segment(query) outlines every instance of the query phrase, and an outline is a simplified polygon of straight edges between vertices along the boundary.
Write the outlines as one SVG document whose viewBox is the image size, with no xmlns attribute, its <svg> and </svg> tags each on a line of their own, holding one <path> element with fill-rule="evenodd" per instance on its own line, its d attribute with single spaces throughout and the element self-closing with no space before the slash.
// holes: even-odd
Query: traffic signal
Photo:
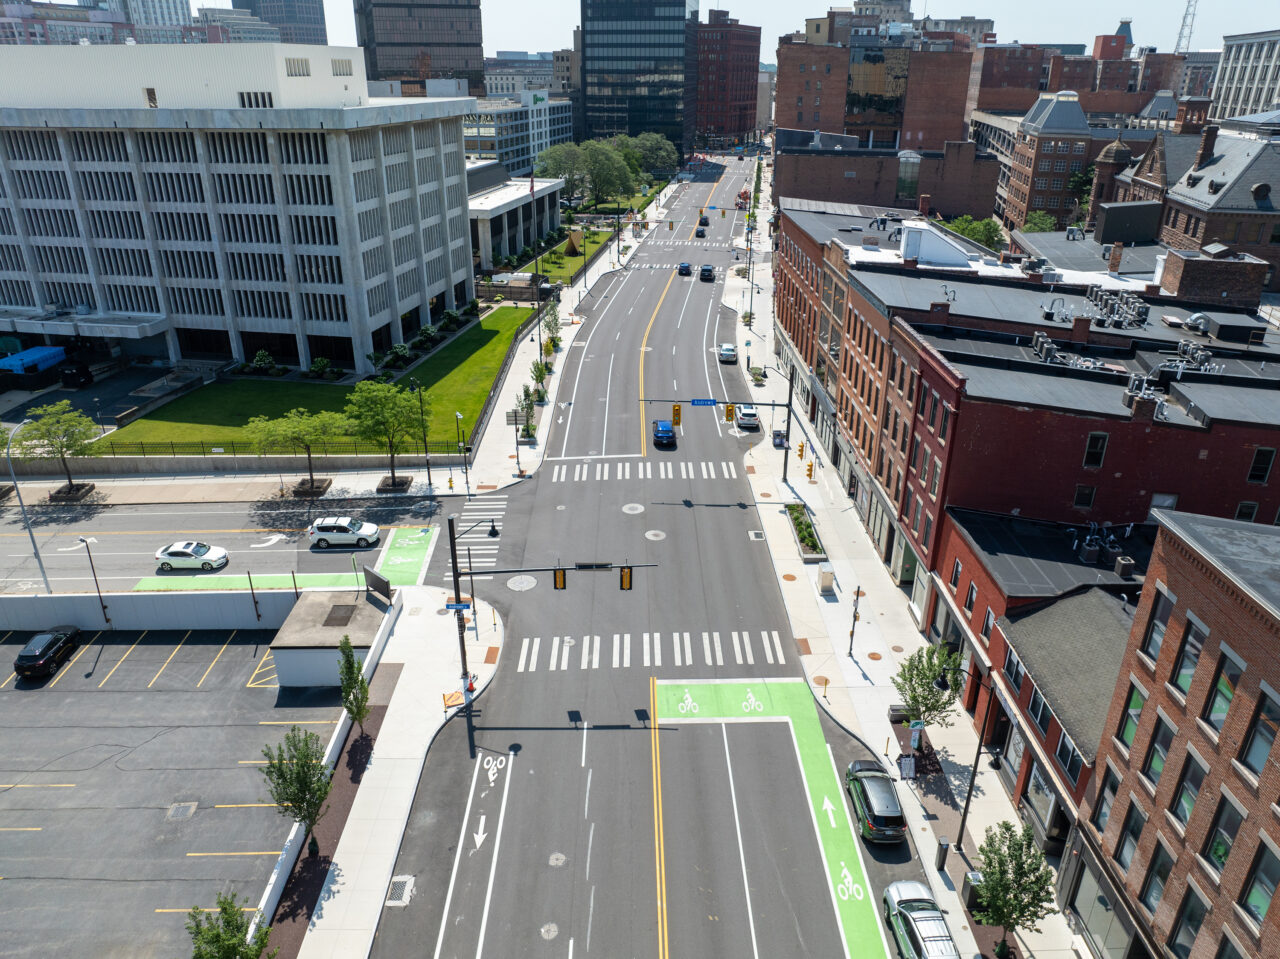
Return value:
<svg viewBox="0 0 1280 959">
<path fill-rule="evenodd" d="M 672 407 L 672 422 L 673 426 L 681 426 L 681 404 L 675 403 Z"/>
<path fill-rule="evenodd" d="M 699 214 L 700 216 L 705 215 L 705 208 L 700 208 L 699 210 Z"/>
<path fill-rule="evenodd" d="M 563 568 L 556 568 L 553 572 L 553 582 L 555 590 L 562 590 L 566 588 L 566 570 Z"/>
<path fill-rule="evenodd" d="M 733 422 L 734 418 L 734 412 L 735 408 L 733 404 L 726 403 L 724 417 L 726 422 Z"/>
<path fill-rule="evenodd" d="M 814 470 L 814 464 L 812 460 L 807 464 L 806 473 L 808 478 L 811 479 L 813 478 Z"/>
<path fill-rule="evenodd" d="M 673 231 L 674 229 L 674 221 L 673 221 L 668 220 L 668 225 L 669 231 Z"/>
<path fill-rule="evenodd" d="M 799 441 L 797 448 L 797 456 L 803 460 L 804 457 L 805 445 L 804 441 Z"/>
<path fill-rule="evenodd" d="M 632 590 L 632 567 L 623 565 L 620 569 L 620 590 Z"/>
<path fill-rule="evenodd" d="M 721 218 L 725 218 L 726 214 L 725 208 L 720 210 L 721 216 Z"/>
</svg>

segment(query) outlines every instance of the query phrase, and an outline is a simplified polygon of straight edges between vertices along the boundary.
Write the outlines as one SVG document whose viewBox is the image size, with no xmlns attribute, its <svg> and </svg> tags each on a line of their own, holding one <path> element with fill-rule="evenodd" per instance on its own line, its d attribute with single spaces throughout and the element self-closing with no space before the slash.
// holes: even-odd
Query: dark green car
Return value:
<svg viewBox="0 0 1280 959">
<path fill-rule="evenodd" d="M 859 830 L 864 839 L 869 842 L 886 843 L 902 842 L 906 837 L 906 824 L 891 778 L 876 761 L 858 760 L 849 765 L 846 773 L 845 784 L 852 800 Z"/>
</svg>

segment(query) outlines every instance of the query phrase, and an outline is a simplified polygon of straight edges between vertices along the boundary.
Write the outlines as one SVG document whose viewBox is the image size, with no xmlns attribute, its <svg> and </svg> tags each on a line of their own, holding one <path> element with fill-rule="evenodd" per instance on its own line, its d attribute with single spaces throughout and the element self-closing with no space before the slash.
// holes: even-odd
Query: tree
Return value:
<svg viewBox="0 0 1280 959">
<path fill-rule="evenodd" d="M 362 662 L 356 658 L 348 635 L 344 634 L 339 647 L 340 657 L 340 681 L 343 706 L 351 720 L 357 724 L 363 736 L 363 721 L 368 718 L 370 712 L 368 683 L 363 674 Z"/>
<path fill-rule="evenodd" d="M 947 227 L 954 232 L 958 233 L 991 250 L 998 250 L 1003 242 L 1003 234 L 999 224 L 993 217 L 977 221 L 967 214 L 948 222 Z"/>
<path fill-rule="evenodd" d="M 419 419 L 418 402 L 401 387 L 394 384 L 363 381 L 356 384 L 349 397 L 345 410 L 353 425 L 354 432 L 359 438 L 384 445 L 389 452 L 391 483 L 396 483 L 395 460 L 397 451 L 417 431 L 424 429 Z"/>
<path fill-rule="evenodd" d="M 562 326 L 559 314 L 559 303 L 553 300 L 545 309 L 542 322 L 544 331 L 553 345 L 553 349 L 558 347 L 560 340 L 560 333 Z"/>
<path fill-rule="evenodd" d="M 267 947 L 271 928 L 263 922 L 249 938 L 249 930 L 256 913 L 244 912 L 236 895 L 218 893 L 216 911 L 210 912 L 194 906 L 187 916 L 186 928 L 192 938 L 192 959 L 260 959 Z M 275 959 L 279 952 L 278 948 L 266 953 L 266 959 Z"/>
<path fill-rule="evenodd" d="M 1068 188 L 1082 206 L 1086 206 L 1091 194 L 1095 172 L 1094 164 L 1090 164 L 1085 170 L 1072 173 L 1068 179 Z"/>
<path fill-rule="evenodd" d="M 307 836 L 311 835 L 316 824 L 328 809 L 326 803 L 331 787 L 332 772 L 324 762 L 324 746 L 319 736 L 294 724 L 286 735 L 282 745 L 275 747 L 267 746 L 262 750 L 267 764 L 261 768 L 272 800 L 276 805 L 279 813 L 304 826 Z"/>
<path fill-rule="evenodd" d="M 67 493 L 76 487 L 66 458 L 85 455 L 91 443 L 99 434 L 99 428 L 87 414 L 72 408 L 70 400 L 64 399 L 51 404 L 32 409 L 30 413 L 32 421 L 21 428 L 17 436 L 19 455 L 25 458 L 57 457 L 67 477 Z"/>
<path fill-rule="evenodd" d="M 306 456 L 310 487 L 315 487 L 312 455 L 314 447 L 331 438 L 343 435 L 351 428 L 351 423 L 343 415 L 333 411 L 322 411 L 312 414 L 305 408 L 295 408 L 281 417 L 271 418 L 261 415 L 250 418 L 245 428 L 255 448 L 260 454 L 269 448 L 280 447 L 302 448 Z"/>
<path fill-rule="evenodd" d="M 1003 821 L 994 828 L 989 827 L 980 849 L 982 881 L 976 888 L 979 904 L 973 915 L 983 923 L 1002 926 L 1003 936 L 996 949 L 996 955 L 1002 957 L 1008 954 L 1008 933 L 1020 928 L 1038 931 L 1038 921 L 1057 910 L 1052 908 L 1054 879 L 1042 853 L 1036 846 L 1031 826 L 1023 825 L 1020 831 L 1011 822 Z"/>
<path fill-rule="evenodd" d="M 633 139 L 634 148 L 640 153 L 644 169 L 650 173 L 675 170 L 678 165 L 677 151 L 669 139 L 661 134 L 646 131 Z"/>
<path fill-rule="evenodd" d="M 585 173 L 585 169 L 581 148 L 575 143 L 562 143 L 550 147 L 540 153 L 537 159 L 536 169 L 538 174 L 542 176 L 565 179 L 565 191 L 568 197 L 575 197 L 581 190 Z"/>
<path fill-rule="evenodd" d="M 581 151 L 584 165 L 594 204 L 598 206 L 601 201 L 616 196 L 629 196 L 634 190 L 633 178 L 629 169 L 617 150 L 604 141 L 592 140 L 584 144 Z"/>
<path fill-rule="evenodd" d="M 929 725 L 950 726 L 953 720 L 950 711 L 959 691 L 961 656 L 942 646 L 927 645 L 917 650 L 905 659 L 892 681 L 907 711 L 909 718 Z M 945 676 L 946 688 L 941 690 L 937 681 Z"/>
<path fill-rule="evenodd" d="M 1022 226 L 1022 232 L 1054 232 L 1058 228 L 1055 218 L 1041 210 L 1033 210 L 1027 217 Z"/>
<path fill-rule="evenodd" d="M 544 385 L 549 372 L 545 363 L 541 359 L 533 361 L 531 372 L 532 378 L 537 388 L 538 396 L 543 395 Z"/>
<path fill-rule="evenodd" d="M 533 427 L 536 398 L 530 387 L 526 382 L 517 396 L 517 409 L 522 414 L 525 423 L 524 430 L 524 435 L 528 437 L 533 435 Z"/>
</svg>

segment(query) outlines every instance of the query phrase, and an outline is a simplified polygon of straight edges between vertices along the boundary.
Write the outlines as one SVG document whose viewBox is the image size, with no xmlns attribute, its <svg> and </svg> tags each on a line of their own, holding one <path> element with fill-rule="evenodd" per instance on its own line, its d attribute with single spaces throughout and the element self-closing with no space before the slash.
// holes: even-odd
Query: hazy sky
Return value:
<svg viewBox="0 0 1280 959">
<path fill-rule="evenodd" d="M 1005 0 L 914 0 L 913 12 L 915 16 L 956 17 L 963 15 L 992 17 L 1000 41 L 1090 43 L 1094 35 L 1115 30 L 1120 17 L 1131 17 L 1135 42 L 1171 52 L 1180 27 L 1184 4 L 1181 0 L 1126 0 L 1119 4 L 1105 0 L 1076 0 L 1061 4 Z M 538 51 L 569 47 L 581 14 L 578 0 L 482 0 L 485 53 L 492 56 L 498 49 Z M 1215 0 L 1200 4 L 1190 49 L 1220 49 L 1222 33 L 1240 33 L 1280 28 L 1280 11 L 1271 0 Z M 774 0 L 700 0 L 701 18 L 705 22 L 707 9 L 723 7 L 742 22 L 762 26 L 762 60 L 774 63 L 777 37 L 802 28 L 805 16 L 820 16 L 837 3 L 811 2 L 794 6 Z M 329 36 L 331 44 L 355 44 L 352 0 L 325 0 Z M 194 0 L 193 5 L 230 6 L 230 0 Z"/>
</svg>

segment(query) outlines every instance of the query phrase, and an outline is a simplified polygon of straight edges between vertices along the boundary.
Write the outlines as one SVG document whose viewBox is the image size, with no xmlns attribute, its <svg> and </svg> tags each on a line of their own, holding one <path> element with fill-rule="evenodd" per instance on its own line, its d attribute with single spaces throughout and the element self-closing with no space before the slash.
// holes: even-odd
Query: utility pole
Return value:
<svg viewBox="0 0 1280 959">
<path fill-rule="evenodd" d="M 783 456 L 783 483 L 787 482 L 789 443 L 792 409 L 792 400 L 794 388 L 795 370 L 794 364 L 789 369 L 788 394 L 786 409 L 786 424 L 784 433 Z"/>
</svg>

